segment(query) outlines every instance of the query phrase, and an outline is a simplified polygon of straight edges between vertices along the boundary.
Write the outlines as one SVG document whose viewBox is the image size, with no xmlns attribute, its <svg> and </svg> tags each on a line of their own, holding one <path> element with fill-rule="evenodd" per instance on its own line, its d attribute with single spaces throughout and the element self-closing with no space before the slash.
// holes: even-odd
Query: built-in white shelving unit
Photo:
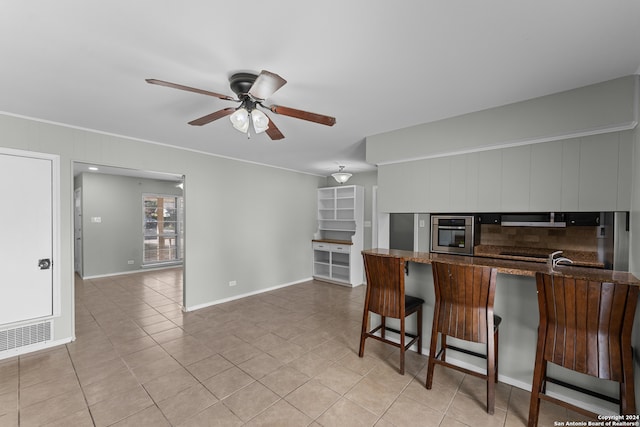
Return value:
<svg viewBox="0 0 640 427">
<path fill-rule="evenodd" d="M 363 264 L 361 252 L 363 250 L 364 192 L 363 186 L 346 186 L 321 188 L 317 190 L 318 212 L 318 230 L 315 235 L 312 243 L 313 253 L 313 274 L 315 279 L 351 286 L 357 286 L 363 284 Z"/>
</svg>

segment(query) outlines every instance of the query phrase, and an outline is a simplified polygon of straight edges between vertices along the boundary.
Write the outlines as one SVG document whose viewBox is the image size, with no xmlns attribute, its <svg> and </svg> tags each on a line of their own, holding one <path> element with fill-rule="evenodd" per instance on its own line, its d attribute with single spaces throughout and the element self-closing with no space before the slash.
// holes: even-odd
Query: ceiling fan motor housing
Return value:
<svg viewBox="0 0 640 427">
<path fill-rule="evenodd" d="M 237 94 L 240 99 L 248 95 L 249 91 L 251 88 L 257 77 L 257 75 L 250 73 L 234 73 L 230 78 L 230 86 L 233 92 Z"/>
</svg>

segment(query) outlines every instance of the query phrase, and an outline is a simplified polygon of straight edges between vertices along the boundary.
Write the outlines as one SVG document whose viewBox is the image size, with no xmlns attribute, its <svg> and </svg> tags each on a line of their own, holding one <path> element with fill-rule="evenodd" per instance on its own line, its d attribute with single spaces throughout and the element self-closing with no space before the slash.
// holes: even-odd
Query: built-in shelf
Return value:
<svg viewBox="0 0 640 427">
<path fill-rule="evenodd" d="M 313 241 L 314 260 L 313 269 L 314 278 L 350 286 L 357 286 L 363 283 L 363 266 L 361 252 L 363 248 L 364 196 L 364 189 L 360 186 L 323 187 L 317 190 L 318 212 L 317 216 L 318 228 Z"/>
</svg>

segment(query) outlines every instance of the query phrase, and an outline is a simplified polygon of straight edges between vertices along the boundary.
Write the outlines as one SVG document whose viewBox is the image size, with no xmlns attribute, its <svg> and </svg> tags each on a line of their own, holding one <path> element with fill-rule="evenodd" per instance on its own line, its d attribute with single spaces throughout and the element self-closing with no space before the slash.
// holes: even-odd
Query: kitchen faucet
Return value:
<svg viewBox="0 0 640 427">
<path fill-rule="evenodd" d="M 573 264 L 572 260 L 566 257 L 561 257 L 560 255 L 564 252 L 562 251 L 555 251 L 550 254 L 548 259 L 547 264 L 551 269 L 555 268 L 559 263 L 566 263 Z"/>
</svg>

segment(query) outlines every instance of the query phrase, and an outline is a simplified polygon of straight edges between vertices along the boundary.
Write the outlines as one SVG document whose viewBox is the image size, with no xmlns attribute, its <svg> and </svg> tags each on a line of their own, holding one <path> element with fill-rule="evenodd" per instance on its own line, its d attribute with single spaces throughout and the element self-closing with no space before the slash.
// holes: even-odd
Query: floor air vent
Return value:
<svg viewBox="0 0 640 427">
<path fill-rule="evenodd" d="M 52 321 L 45 321 L 37 323 L 5 330 L 0 330 L 0 352 L 6 351 L 48 341 L 51 340 Z"/>
</svg>

